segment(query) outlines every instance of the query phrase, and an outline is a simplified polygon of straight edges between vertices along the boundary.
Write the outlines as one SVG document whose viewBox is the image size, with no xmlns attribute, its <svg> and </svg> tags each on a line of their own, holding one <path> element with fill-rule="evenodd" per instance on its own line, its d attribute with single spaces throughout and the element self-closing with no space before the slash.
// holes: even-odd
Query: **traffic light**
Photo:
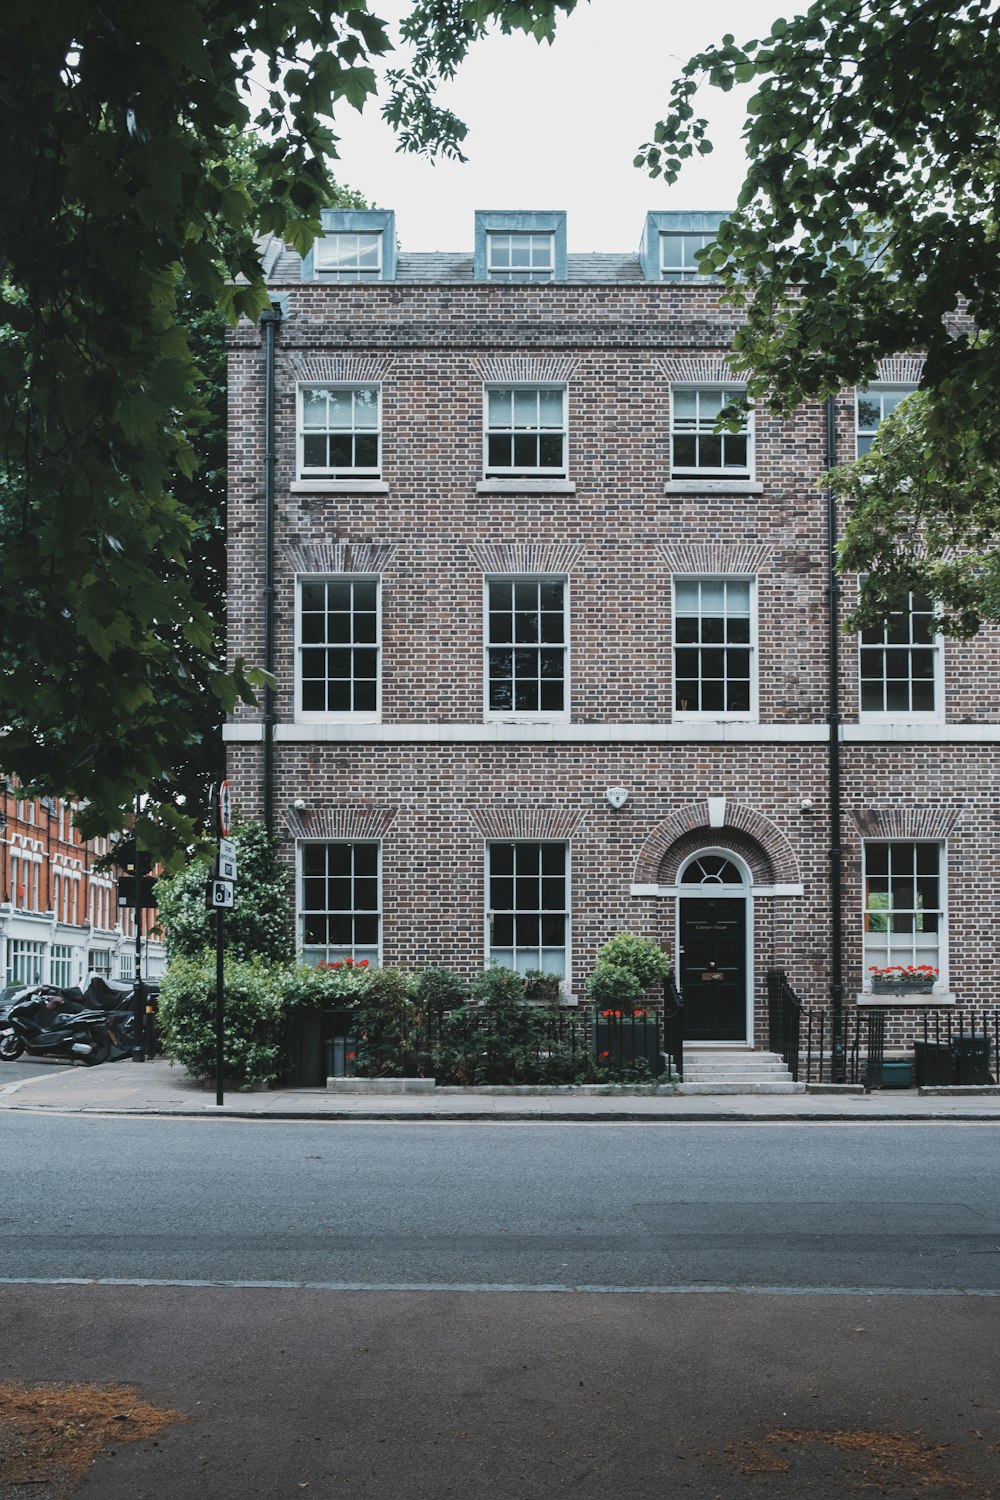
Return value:
<svg viewBox="0 0 1000 1500">
<path fill-rule="evenodd" d="M 157 904 L 154 892 L 156 880 L 152 875 L 137 875 L 133 873 L 120 876 L 117 883 L 117 906 L 134 910 L 138 907 L 146 909 L 154 909 Z"/>
</svg>

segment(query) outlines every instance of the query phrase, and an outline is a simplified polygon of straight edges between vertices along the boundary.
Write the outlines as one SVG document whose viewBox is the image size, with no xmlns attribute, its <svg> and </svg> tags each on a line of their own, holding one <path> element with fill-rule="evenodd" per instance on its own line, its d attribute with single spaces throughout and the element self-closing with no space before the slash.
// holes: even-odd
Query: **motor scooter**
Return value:
<svg viewBox="0 0 1000 1500">
<path fill-rule="evenodd" d="M 87 1007 L 79 994 L 47 986 L 38 986 L 29 990 L 11 1006 L 0 1026 L 0 1061 L 12 1062 L 22 1055 L 64 1057 L 71 1061 L 90 1066 L 105 1062 L 116 1052 L 119 1057 L 131 1051 L 131 1038 L 121 1037 L 104 1011 Z"/>
</svg>

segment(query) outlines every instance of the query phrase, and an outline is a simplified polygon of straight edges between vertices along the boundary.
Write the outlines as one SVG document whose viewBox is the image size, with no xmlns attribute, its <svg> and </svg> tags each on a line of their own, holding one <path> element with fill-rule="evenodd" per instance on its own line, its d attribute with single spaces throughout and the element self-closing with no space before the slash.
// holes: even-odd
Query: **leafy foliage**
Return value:
<svg viewBox="0 0 1000 1500">
<path fill-rule="evenodd" d="M 224 1072 L 243 1089 L 276 1083 L 284 1070 L 284 1054 L 286 969 L 269 964 L 259 955 L 246 962 L 227 959 L 224 974 Z M 159 991 L 158 1020 L 165 1055 L 182 1063 L 195 1079 L 213 1078 L 216 1065 L 216 970 L 213 956 L 175 958 L 170 964 Z"/>
<path fill-rule="evenodd" d="M 701 264 L 716 271 L 747 320 L 736 337 L 736 365 L 747 373 L 749 397 L 787 413 L 801 402 L 875 380 L 880 358 L 907 351 L 927 351 L 922 386 L 927 401 L 905 421 L 906 435 L 886 458 L 883 487 L 909 481 L 896 526 L 874 495 L 846 551 L 898 594 L 911 576 L 930 582 L 953 545 L 968 545 L 984 559 L 996 546 L 994 485 L 983 498 L 971 483 L 962 491 L 962 465 L 983 476 L 1000 458 L 1000 366 L 994 354 L 1000 325 L 1000 223 L 996 208 L 1000 177 L 1000 76 L 996 6 L 987 0 L 818 0 L 803 15 L 775 21 L 768 37 L 738 45 L 732 35 L 689 60 L 672 88 L 669 111 L 635 161 L 673 183 L 686 160 L 711 149 L 706 120 L 694 110 L 698 88 L 755 84 L 744 134 L 750 163 L 736 209 Z M 952 584 L 959 631 L 998 613 L 995 568 L 971 565 L 937 581 Z M 918 572 L 907 538 L 914 503 L 929 567 Z M 836 484 L 846 495 L 850 483 L 842 474 Z"/>
<path fill-rule="evenodd" d="M 587 1019 L 574 1014 L 565 1017 L 527 1003 L 523 997 L 523 979 L 512 971 L 495 966 L 473 981 L 473 991 L 482 997 L 479 1005 L 449 1012 L 442 1021 L 440 1043 L 434 1058 L 434 1070 L 439 1082 L 476 1086 L 495 1084 L 554 1084 L 589 1081 L 598 1074 L 585 1029 Z M 521 991 L 511 982 L 517 978 Z"/>
<path fill-rule="evenodd" d="M 181 303 L 217 304 L 228 318 L 257 317 L 267 304 L 255 235 L 271 231 L 306 251 L 333 190 L 327 162 L 337 157 L 330 122 L 340 106 L 359 107 L 375 89 L 373 62 L 390 48 L 384 22 L 362 5 L 303 6 L 296 0 L 255 0 L 235 12 L 205 0 L 180 0 L 166 9 L 143 0 L 7 0 L 0 25 L 0 131 L 6 147 L 0 297 L 0 721 L 5 729 L 4 764 L 29 790 L 86 799 L 81 825 L 88 835 L 121 828 L 137 791 L 150 798 L 139 843 L 162 858 L 189 840 L 194 825 L 178 801 L 189 765 L 202 763 L 201 728 L 211 714 L 251 699 L 263 676 L 240 661 L 222 669 L 218 615 L 191 560 L 205 512 L 190 500 L 200 434 L 208 420 L 204 379 Z M 457 130 L 433 104 L 433 94 L 491 19 L 543 35 L 574 0 L 418 1 L 407 26 L 418 56 L 394 78 L 389 104 L 407 150 L 447 149 Z M 250 180 L 231 164 L 233 136 L 253 125 Z M 269 82 L 260 101 L 253 75 L 263 57 Z"/>
<path fill-rule="evenodd" d="M 597 1006 L 628 1005 L 640 1000 L 645 992 L 645 988 L 633 972 L 621 965 L 606 961 L 599 961 L 586 983 L 587 992 Z"/>
<path fill-rule="evenodd" d="M 912 591 L 935 600 L 940 630 L 958 636 L 971 636 L 985 620 L 1000 620 L 1000 469 L 985 459 L 978 435 L 960 430 L 945 450 L 930 440 L 927 428 L 928 396 L 920 392 L 908 398 L 879 428 L 870 452 L 855 462 L 832 471 L 828 477 L 835 493 L 849 504 L 850 514 L 840 552 L 841 567 L 866 576 L 863 599 L 847 620 L 852 629 L 878 623 Z"/>
<path fill-rule="evenodd" d="M 262 823 L 249 820 L 235 823 L 232 836 L 236 847 L 239 876 L 235 890 L 235 906 L 225 918 L 227 951 L 237 961 L 248 961 L 256 956 L 277 964 L 290 962 L 294 951 L 289 869 L 277 855 L 278 840 L 268 834 Z M 197 859 L 178 874 L 160 879 L 155 892 L 170 965 L 180 958 L 196 958 L 215 944 L 216 914 L 205 906 L 205 885 L 208 873 L 204 863 Z"/>
<path fill-rule="evenodd" d="M 614 936 L 599 949 L 597 957 L 598 965 L 614 965 L 629 972 L 640 985 L 643 992 L 648 990 L 665 979 L 670 971 L 670 958 L 655 940 L 629 932 L 624 932 Z"/>
</svg>

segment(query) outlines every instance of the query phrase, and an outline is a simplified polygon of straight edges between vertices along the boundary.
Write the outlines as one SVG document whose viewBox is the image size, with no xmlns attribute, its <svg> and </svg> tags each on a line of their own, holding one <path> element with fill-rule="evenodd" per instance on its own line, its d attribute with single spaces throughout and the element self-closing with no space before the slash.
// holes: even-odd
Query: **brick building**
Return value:
<svg viewBox="0 0 1000 1500">
<path fill-rule="evenodd" d="M 231 335 L 230 651 L 273 667 L 278 688 L 260 710 L 240 709 L 226 728 L 230 774 L 242 811 L 271 818 L 295 867 L 299 946 L 310 961 L 354 955 L 385 964 L 447 964 L 471 975 L 490 961 L 563 973 L 567 998 L 581 996 L 599 944 L 623 928 L 654 936 L 676 955 L 690 1041 L 761 1047 L 766 1037 L 766 970 L 777 965 L 810 1004 L 871 1005 L 870 966 L 927 963 L 940 970 L 933 994 L 896 1009 L 899 1035 L 926 1004 L 986 1003 L 998 901 L 997 632 L 963 645 L 932 636 L 922 599 L 861 641 L 830 629 L 830 503 L 816 476 L 865 446 L 882 416 L 920 378 L 919 358 L 886 360 L 873 387 L 779 420 L 758 410 L 740 432 L 716 433 L 716 415 L 739 384 L 726 360 L 738 317 L 692 259 L 722 215 L 650 212 L 636 255 L 568 254 L 563 213 L 476 213 L 471 254 L 398 253 L 391 212 L 330 211 L 323 237 L 303 260 L 277 242 L 265 252 L 274 314 Z"/>
<path fill-rule="evenodd" d="M 16 780 L 0 775 L 0 987 L 44 983 L 65 987 L 83 984 L 91 973 L 105 978 L 133 980 L 135 971 L 135 913 L 118 907 L 115 872 L 95 866 L 109 851 L 108 839 L 82 840 L 73 822 L 74 803 L 56 798 L 32 798 L 16 794 Z M 159 978 L 166 963 L 162 942 L 145 927 L 156 914 L 146 912 L 142 940 L 142 970 L 144 978 Z"/>
</svg>

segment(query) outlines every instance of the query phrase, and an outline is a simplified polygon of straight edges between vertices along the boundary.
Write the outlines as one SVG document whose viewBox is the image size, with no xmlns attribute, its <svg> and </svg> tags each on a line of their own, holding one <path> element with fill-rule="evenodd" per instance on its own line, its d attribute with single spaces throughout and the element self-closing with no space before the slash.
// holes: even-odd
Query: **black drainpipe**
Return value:
<svg viewBox="0 0 1000 1500">
<path fill-rule="evenodd" d="M 261 315 L 264 347 L 264 522 L 263 545 L 263 666 L 266 673 L 274 675 L 274 529 L 276 452 L 275 447 L 275 354 L 277 327 L 282 317 L 281 305 L 276 303 Z M 262 769 L 264 822 L 269 835 L 274 830 L 274 789 L 273 784 L 275 705 L 274 688 L 268 685 L 264 687 L 263 708 L 263 760 Z"/>
<path fill-rule="evenodd" d="M 836 499 L 832 488 L 827 486 L 828 563 L 828 688 L 829 710 L 828 767 L 830 817 L 831 981 L 832 1020 L 831 1033 L 831 1080 L 835 1083 L 846 1082 L 846 1066 L 844 1032 L 843 937 L 842 807 L 841 726 L 839 672 L 840 650 L 840 581 L 837 569 L 837 518 Z M 826 457 L 828 470 L 836 465 L 836 436 L 835 399 L 831 396 L 826 399 Z"/>
</svg>

